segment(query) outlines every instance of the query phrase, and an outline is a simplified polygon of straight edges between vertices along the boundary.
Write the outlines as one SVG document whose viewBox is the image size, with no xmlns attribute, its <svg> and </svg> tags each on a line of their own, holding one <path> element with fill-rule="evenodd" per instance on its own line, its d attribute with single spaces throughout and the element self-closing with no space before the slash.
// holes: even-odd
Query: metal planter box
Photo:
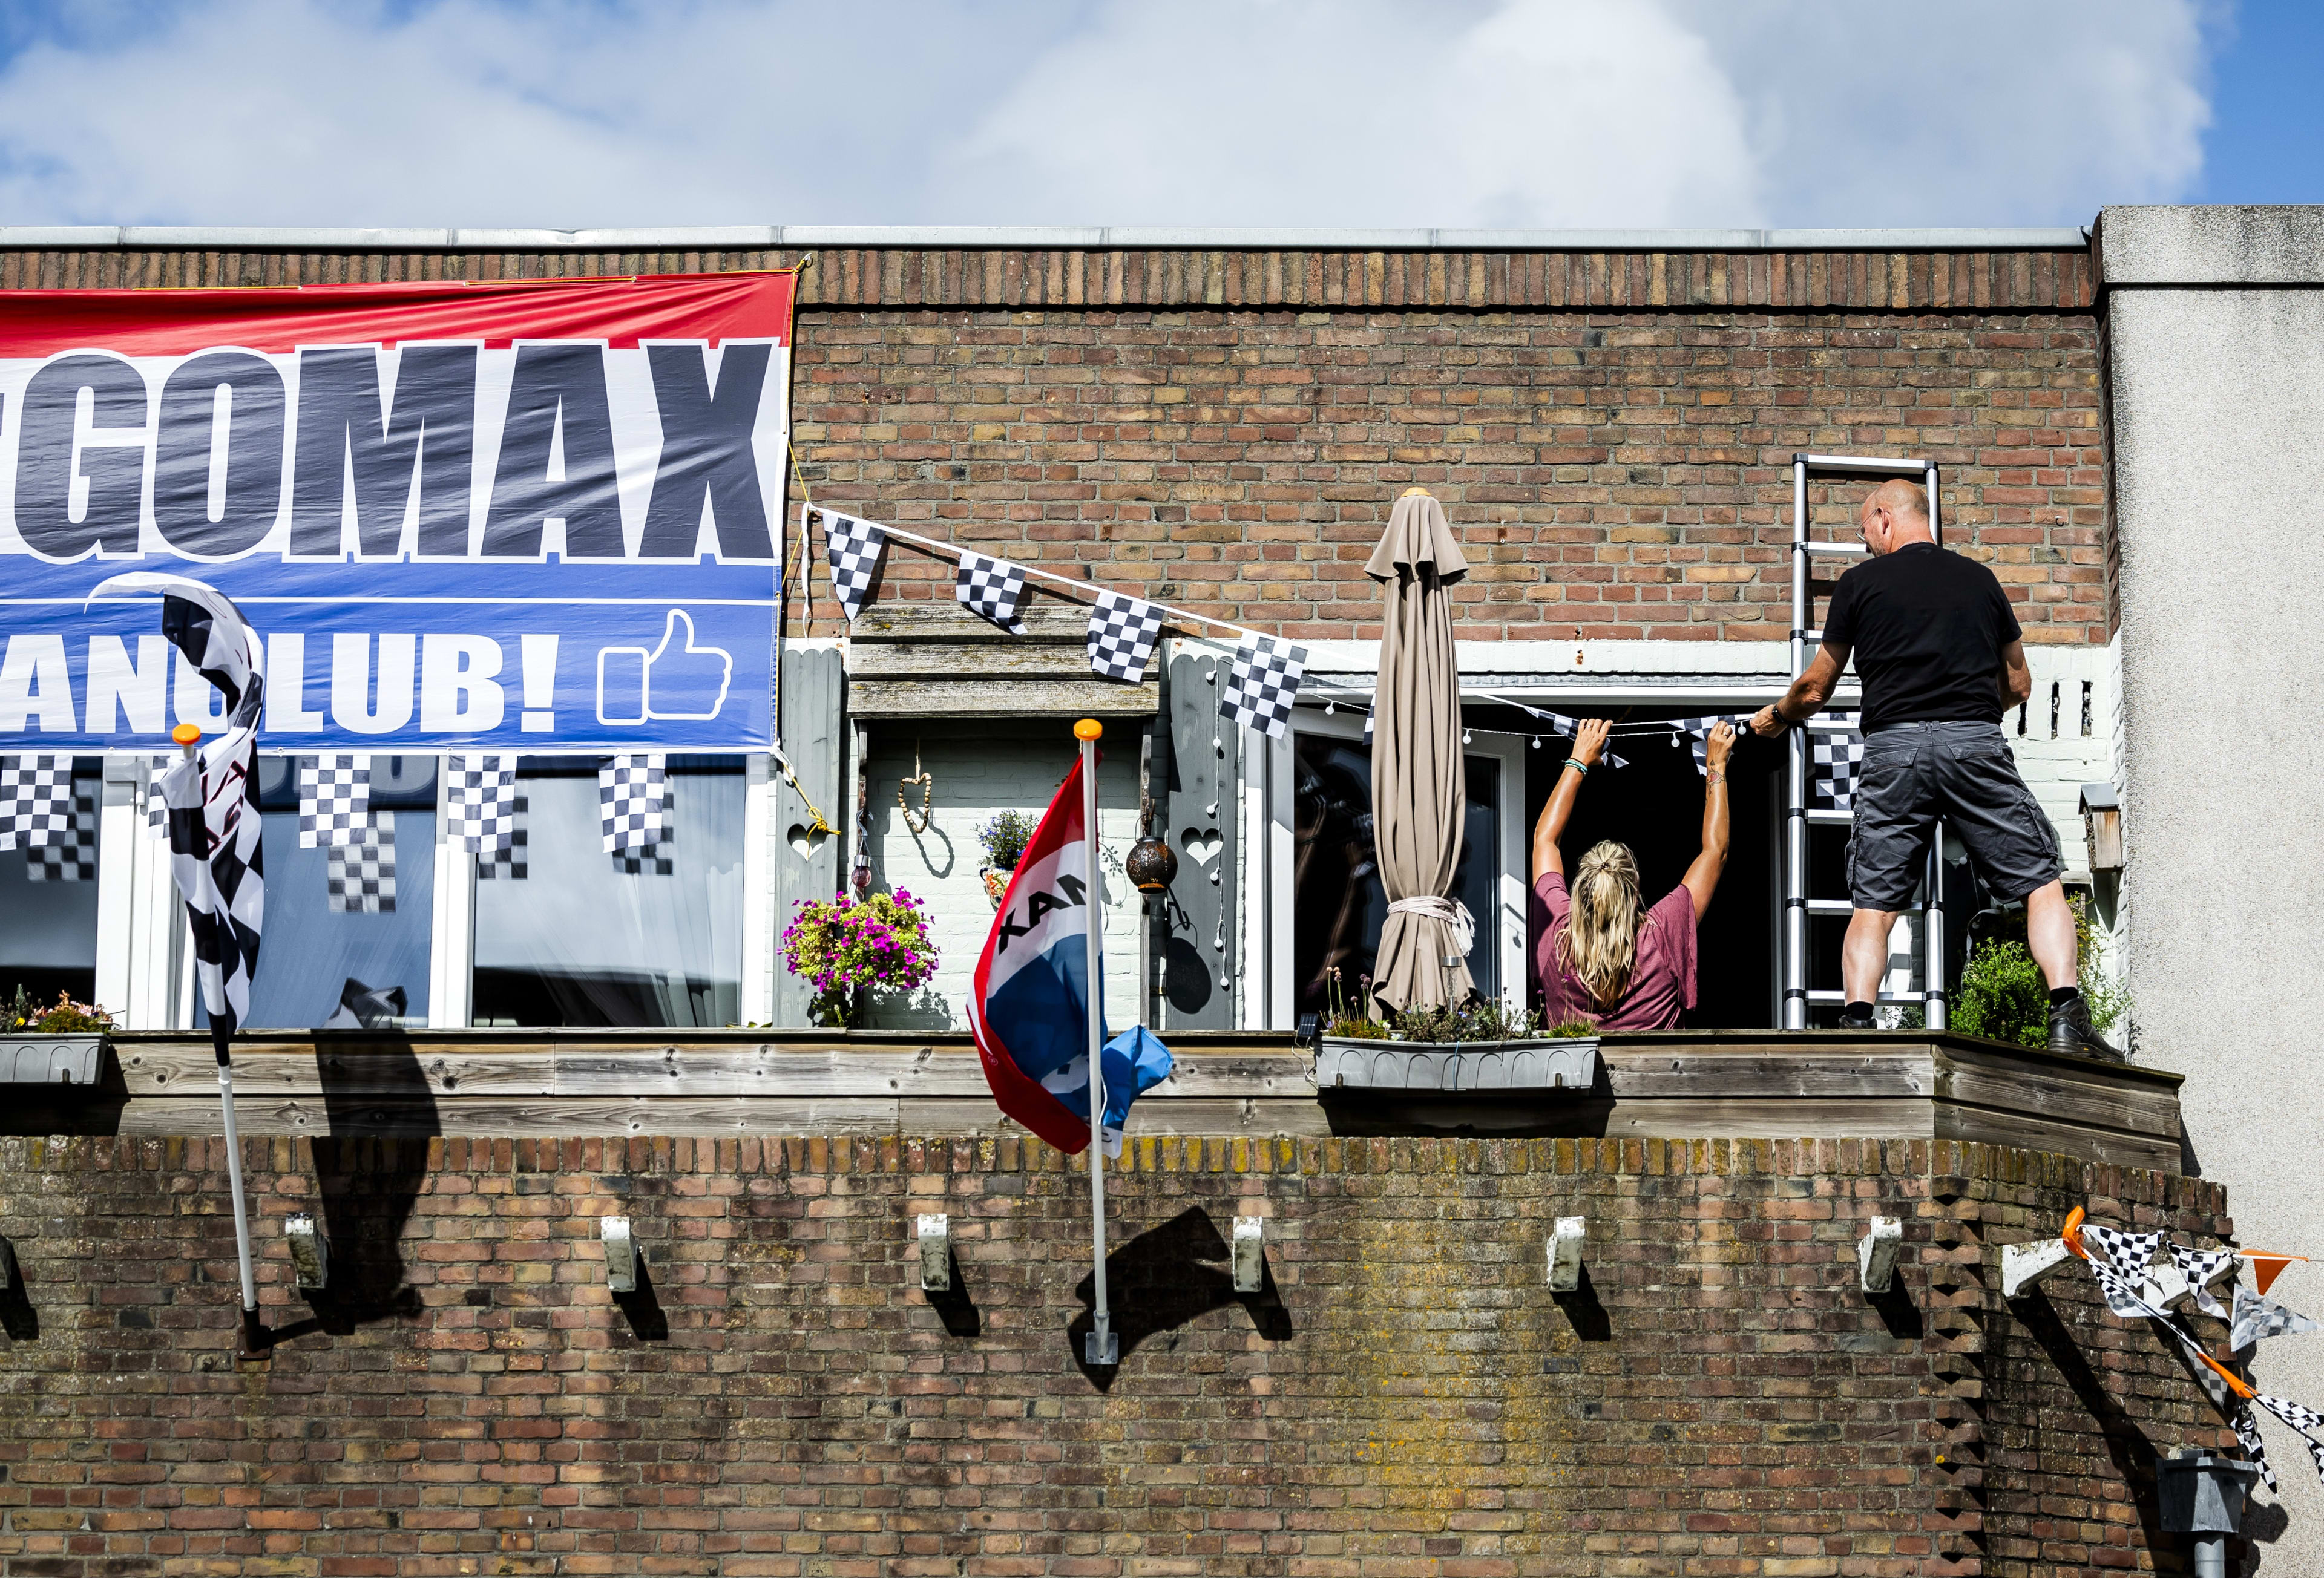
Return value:
<svg viewBox="0 0 2324 1578">
<path fill-rule="evenodd" d="M 0 1036 L 0 1084 L 18 1085 L 95 1087 L 101 1077 L 106 1040 L 102 1034 L 19 1034 Z"/>
<path fill-rule="evenodd" d="M 1320 1094 L 1369 1092 L 1400 1095 L 1563 1090 L 1585 1093 L 1595 1085 L 1598 1068 L 1598 1037 L 1492 1042 L 1431 1043 L 1327 1037 L 1321 1040 L 1315 1058 L 1315 1078 Z"/>
</svg>

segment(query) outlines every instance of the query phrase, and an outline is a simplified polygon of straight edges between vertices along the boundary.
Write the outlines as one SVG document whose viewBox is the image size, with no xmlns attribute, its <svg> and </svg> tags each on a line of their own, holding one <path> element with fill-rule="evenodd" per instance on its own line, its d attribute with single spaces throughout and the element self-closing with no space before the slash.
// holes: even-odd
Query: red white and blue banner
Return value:
<svg viewBox="0 0 2324 1578">
<path fill-rule="evenodd" d="M 1089 1143 L 1089 927 L 1101 924 L 1083 807 L 1082 764 L 1077 760 L 1064 780 L 1015 869 L 973 974 L 968 1006 L 971 1024 L 988 1081 L 1003 1113 L 1061 1151 L 1077 1154 Z M 1141 1026 L 1107 1040 L 1102 1060 L 1106 1091 L 1103 1132 L 1107 1154 L 1118 1156 L 1130 1104 L 1172 1070 L 1167 1049 Z"/>
<path fill-rule="evenodd" d="M 322 751 L 750 749 L 768 747 L 795 276 L 786 272 L 560 281 L 438 282 L 264 289 L 4 292 L 0 304 L 0 752 L 163 749 L 176 722 L 223 729 L 216 692 L 163 640 L 151 596 L 87 601 L 97 582 L 131 570 L 191 575 L 232 599 L 265 638 L 269 681 L 260 748 Z"/>
</svg>

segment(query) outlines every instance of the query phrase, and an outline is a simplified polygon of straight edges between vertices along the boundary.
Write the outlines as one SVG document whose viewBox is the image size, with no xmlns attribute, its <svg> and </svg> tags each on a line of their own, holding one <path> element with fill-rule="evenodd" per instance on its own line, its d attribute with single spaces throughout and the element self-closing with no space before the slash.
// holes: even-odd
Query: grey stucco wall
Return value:
<svg viewBox="0 0 2324 1578">
<path fill-rule="evenodd" d="M 2313 1171 L 2324 1130 L 2324 845 L 2316 808 L 2324 755 L 2324 555 L 2319 555 L 2319 484 L 2324 482 L 2324 210 L 2282 208 L 2107 209 L 2101 223 L 2114 443 L 2115 529 L 2119 533 L 2128 965 L 2140 1060 L 2185 1073 L 2182 1106 L 2203 1175 L 2226 1183 L 2242 1245 L 2318 1254 L 2317 1265 L 2292 1268 L 2273 1292 L 2292 1307 L 2324 1318 L 2324 1194 Z M 2267 1573 L 2324 1573 L 2324 1495 L 2296 1438 L 2273 1425 L 2267 1433 L 2291 1524 L 2263 1557 Z M 2255 1374 L 2264 1389 L 2324 1408 L 2324 1341 L 2311 1336 L 2263 1344 Z"/>
</svg>

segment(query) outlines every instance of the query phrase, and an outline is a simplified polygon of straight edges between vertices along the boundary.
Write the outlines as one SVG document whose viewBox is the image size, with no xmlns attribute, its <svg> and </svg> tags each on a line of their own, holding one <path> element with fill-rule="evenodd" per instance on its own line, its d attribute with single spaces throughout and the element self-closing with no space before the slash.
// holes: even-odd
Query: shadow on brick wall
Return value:
<svg viewBox="0 0 2324 1578">
<path fill-rule="evenodd" d="M 2157 1452 L 2151 1439 L 2116 1400 L 2089 1364 L 2080 1343 L 2066 1328 L 2046 1298 L 2037 1296 L 2012 1302 L 2008 1310 L 2041 1346 L 2098 1427 L 2107 1453 L 2135 1501 L 2148 1552 L 2172 1550 L 2175 1541 L 2162 1531 L 2155 1466 Z"/>
<path fill-rule="evenodd" d="M 1111 1316 L 1123 1361 L 1143 1342 L 1169 1334 L 1215 1309 L 1240 1304 L 1265 1340 L 1282 1343 L 1294 1335 L 1293 1325 L 1268 1264 L 1258 1293 L 1237 1293 L 1232 1285 L 1230 1246 L 1206 1210 L 1194 1206 L 1111 1251 L 1106 1261 Z M 1084 1336 L 1094 1330 L 1094 1275 L 1083 1278 L 1074 1292 L 1084 1307 L 1065 1330 L 1074 1362 L 1099 1390 L 1109 1390 L 1120 1370 L 1114 1367 L 1092 1367 L 1084 1362 Z"/>
<path fill-rule="evenodd" d="M 318 1324 L 325 1332 L 344 1336 L 366 1323 L 421 1314 L 420 1292 L 406 1282 L 401 1242 L 426 1174 L 429 1140 L 442 1132 L 438 1107 L 420 1060 L 402 1037 L 374 1033 L 344 1039 L 318 1034 L 318 1071 L 330 1133 L 313 1142 L 316 1186 L 331 1256 L 329 1286 L 309 1296 Z M 364 1138 L 344 1137 L 360 1129 Z"/>
</svg>

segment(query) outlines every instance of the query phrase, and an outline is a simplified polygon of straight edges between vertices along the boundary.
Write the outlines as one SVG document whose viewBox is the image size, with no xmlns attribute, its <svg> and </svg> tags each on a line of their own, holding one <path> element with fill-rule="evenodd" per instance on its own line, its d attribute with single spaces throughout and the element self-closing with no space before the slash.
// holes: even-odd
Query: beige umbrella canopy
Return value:
<svg viewBox="0 0 2324 1578">
<path fill-rule="evenodd" d="M 1383 586 L 1379 680 L 1374 701 L 1371 794 L 1378 865 L 1389 906 L 1375 955 L 1373 990 L 1379 1004 L 1399 1009 L 1459 1002 L 1474 988 L 1465 961 L 1471 925 L 1465 911 L 1451 902 L 1465 820 L 1465 772 L 1450 586 L 1466 573 L 1466 563 L 1437 500 L 1415 487 L 1396 503 L 1387 532 L 1365 567 Z"/>
</svg>

